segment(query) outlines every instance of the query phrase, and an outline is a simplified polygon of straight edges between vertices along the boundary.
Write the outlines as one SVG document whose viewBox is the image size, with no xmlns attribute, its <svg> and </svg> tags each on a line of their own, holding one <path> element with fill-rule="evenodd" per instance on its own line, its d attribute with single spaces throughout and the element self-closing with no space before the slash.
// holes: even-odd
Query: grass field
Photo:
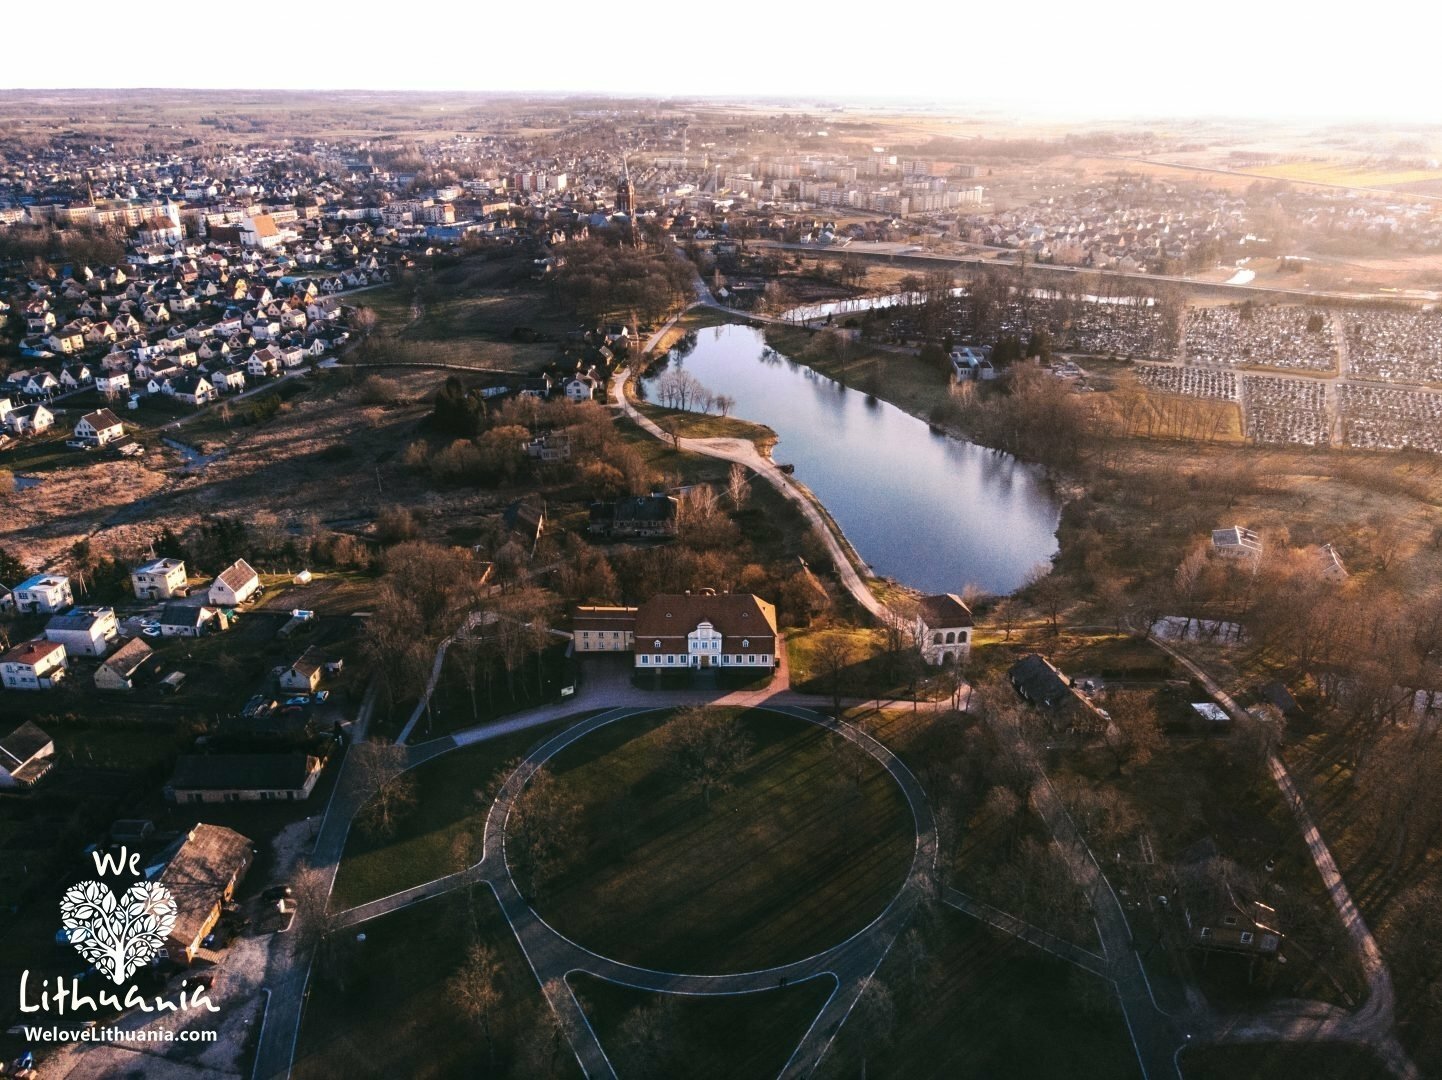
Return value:
<svg viewBox="0 0 1442 1080">
<path fill-rule="evenodd" d="M 633 1044 L 624 1027 L 628 1017 L 638 1010 L 659 1009 L 666 1052 L 662 1061 L 654 1063 L 652 1075 L 683 1076 L 688 1080 L 773 1080 L 781 1071 L 833 989 L 834 981 L 823 978 L 759 993 L 718 997 L 659 995 L 577 973 L 569 980 L 604 1048 L 622 1080 L 642 1073 Z"/>
<path fill-rule="evenodd" d="M 476 798 L 476 792 L 486 788 L 501 768 L 568 722 L 521 732 L 444 754 L 415 769 L 419 801 L 390 840 L 377 841 L 353 827 L 347 841 L 331 897 L 331 907 L 339 911 L 388 895 L 454 871 L 479 859 L 478 851 L 490 800 Z"/>
<path fill-rule="evenodd" d="M 482 885 L 435 898 L 366 924 L 364 944 L 347 936 L 314 971 L 291 1074 L 298 1080 L 328 1080 L 333 1077 L 406 1077 L 421 1080 L 459 1080 L 476 1077 L 580 1077 L 580 1070 L 568 1047 L 534 1046 L 544 1035 L 549 1009 L 489 889 Z M 479 1026 L 461 1013 L 446 986 L 472 941 L 494 948 L 502 963 L 501 1004 L 494 1022 L 494 1067 Z"/>
<path fill-rule="evenodd" d="M 798 720 L 752 710 L 737 715 L 753 747 L 732 791 L 713 794 L 710 808 L 667 769 L 663 740 L 669 713 L 612 724 L 566 749 L 550 762 L 557 780 L 582 803 L 586 841 L 572 865 L 535 900 L 542 917 L 573 940 L 608 956 L 657 969 L 703 973 L 743 971 L 801 959 L 845 939 L 875 918 L 900 888 L 913 856 L 913 822 L 900 791 L 881 767 L 834 735 Z"/>
<path fill-rule="evenodd" d="M 1100 979 L 953 910 L 941 908 L 919 918 L 917 949 L 905 943 L 893 949 L 876 974 L 893 1001 L 895 1020 L 889 1029 L 866 1031 L 857 1023 L 844 1025 L 817 1076 L 849 1079 L 861 1075 L 862 1058 L 866 1059 L 866 1075 L 880 1077 L 1030 1080 L 1040 1077 L 1064 1077 L 1070 1080 L 1137 1080 L 1141 1075 L 1112 986 Z"/>
<path fill-rule="evenodd" d="M 749 440 L 765 455 L 778 441 L 775 432 L 768 427 L 732 417 L 696 412 L 669 409 L 643 402 L 635 401 L 638 411 L 667 433 L 684 438 L 737 438 Z"/>
</svg>

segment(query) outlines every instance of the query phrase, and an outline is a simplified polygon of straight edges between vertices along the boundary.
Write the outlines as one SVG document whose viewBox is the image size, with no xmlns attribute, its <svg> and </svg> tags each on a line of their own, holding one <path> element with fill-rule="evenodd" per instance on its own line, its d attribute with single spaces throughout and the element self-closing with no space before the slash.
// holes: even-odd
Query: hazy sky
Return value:
<svg viewBox="0 0 1442 1080">
<path fill-rule="evenodd" d="M 1021 108 L 1059 115 L 1202 115 L 1379 118 L 1442 122 L 1442 91 L 1433 72 L 1442 8 L 1432 2 L 1335 5 L 1334 0 L 1231 0 L 1181 5 L 1160 0 L 1042 1 L 1022 4 L 902 3 L 675 4 L 649 0 L 573 0 L 521 8 L 442 0 L 422 5 L 324 0 L 231 19 L 174 11 L 134 17 L 108 0 L 69 0 L 65 23 L 94 30 L 66 36 L 64 48 L 0 46 L 0 86 L 11 88 L 110 87 L 374 88 L 379 89 L 543 91 L 793 97 L 802 100 L 891 97 Z"/>
</svg>

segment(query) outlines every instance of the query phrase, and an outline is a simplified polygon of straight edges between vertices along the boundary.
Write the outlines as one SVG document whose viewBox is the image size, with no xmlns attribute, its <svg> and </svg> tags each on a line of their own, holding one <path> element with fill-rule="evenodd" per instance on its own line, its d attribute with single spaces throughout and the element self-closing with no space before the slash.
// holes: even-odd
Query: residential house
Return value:
<svg viewBox="0 0 1442 1080">
<path fill-rule="evenodd" d="M 916 638 L 925 662 L 932 665 L 964 661 L 969 658 L 974 621 L 968 606 L 955 594 L 924 596 L 918 601 L 915 630 Z"/>
<path fill-rule="evenodd" d="M 0 682 L 8 689 L 50 689 L 63 679 L 68 666 L 64 644 L 46 640 L 32 640 L 16 646 L 0 657 Z"/>
<path fill-rule="evenodd" d="M 213 371 L 210 375 L 210 381 L 219 393 L 236 393 L 244 390 L 246 384 L 245 377 L 246 370 L 244 366 L 238 365 Z"/>
<path fill-rule="evenodd" d="M 675 497 L 662 494 L 630 497 L 614 502 L 599 502 L 591 505 L 587 530 L 590 534 L 610 538 L 668 538 L 677 536 L 679 503 Z"/>
<path fill-rule="evenodd" d="M 74 600 L 72 589 L 68 578 L 61 575 L 38 574 L 23 581 L 14 587 L 13 598 L 16 609 L 19 613 L 55 613 L 73 606 Z"/>
<path fill-rule="evenodd" d="M 778 646 L 775 606 L 751 594 L 720 594 L 708 589 L 698 593 L 662 594 L 650 598 L 637 609 L 632 630 L 635 668 L 643 670 L 716 667 L 773 668 Z"/>
<path fill-rule="evenodd" d="M 94 676 L 94 685 L 102 690 L 131 690 L 139 678 L 155 671 L 154 652 L 143 638 L 137 637 L 130 640 L 99 665 Z"/>
<path fill-rule="evenodd" d="M 45 628 L 45 640 L 62 643 L 68 656 L 103 656 L 119 636 L 118 621 L 114 609 L 107 607 L 75 607 L 64 613 L 52 616 Z"/>
<path fill-rule="evenodd" d="M 159 619 L 161 635 L 165 637 L 198 637 L 228 628 L 228 624 L 222 612 L 212 606 L 172 602 L 165 605 Z"/>
<path fill-rule="evenodd" d="M 0 740 L 0 790 L 11 791 L 29 789 L 49 771 L 53 764 L 54 743 L 50 736 L 32 722 L 26 721 Z"/>
<path fill-rule="evenodd" d="M 163 950 L 164 957 L 178 964 L 191 964 L 202 950 L 204 940 L 218 922 L 224 905 L 232 899 L 236 889 L 254 859 L 253 845 L 248 838 L 227 828 L 201 823 L 191 829 L 167 857 L 157 880 L 170 891 L 178 910 Z"/>
<path fill-rule="evenodd" d="M 567 461 L 571 458 L 571 439 L 569 433 L 549 433 L 524 441 L 521 445 L 528 457 L 546 463 L 555 463 Z"/>
<path fill-rule="evenodd" d="M 95 377 L 95 389 L 104 396 L 108 398 L 128 393 L 130 389 L 130 379 L 127 371 L 105 371 Z"/>
<path fill-rule="evenodd" d="M 1241 884 L 1232 881 L 1229 865 L 1211 838 L 1206 837 L 1180 852 L 1176 862 L 1177 893 L 1182 901 L 1182 915 L 1191 947 L 1205 951 L 1237 954 L 1252 960 L 1271 960 L 1279 955 L 1284 938 L 1275 909 L 1247 894 Z"/>
<path fill-rule="evenodd" d="M 182 377 L 171 382 L 171 392 L 178 400 L 197 407 L 201 407 L 216 399 L 218 392 L 213 384 L 199 375 L 191 374 Z"/>
<path fill-rule="evenodd" d="M 564 385 L 564 394 L 570 401 L 579 403 L 593 400 L 596 392 L 600 385 L 596 379 L 589 375 L 581 374 L 568 379 Z"/>
<path fill-rule="evenodd" d="M 327 661 L 325 653 L 316 646 L 310 646 L 285 670 L 279 676 L 278 682 L 282 689 L 300 692 L 313 692 L 319 687 L 325 672 Z"/>
<path fill-rule="evenodd" d="M 1213 530 L 1211 537 L 1213 551 L 1220 556 L 1231 558 L 1259 558 L 1262 552 L 1262 545 L 1259 535 L 1253 531 L 1238 525 L 1223 529 Z"/>
<path fill-rule="evenodd" d="M 37 403 L 14 408 L 6 414 L 4 420 L 6 426 L 14 435 L 38 435 L 50 429 L 54 423 L 54 414 L 45 405 Z"/>
<path fill-rule="evenodd" d="M 219 802 L 261 801 L 303 801 L 310 795 L 325 764 L 319 757 L 301 752 L 280 753 L 180 755 L 165 791 L 167 798 L 180 805 Z"/>
<path fill-rule="evenodd" d="M 1065 731 L 1094 730 L 1108 722 L 1109 718 L 1072 684 L 1050 661 L 1038 654 L 1028 654 L 1016 662 L 1008 671 L 1008 677 L 1018 694 L 1032 706 L 1048 714 L 1053 727 Z"/>
<path fill-rule="evenodd" d="M 76 424 L 74 430 L 75 438 L 102 447 L 124 436 L 123 423 L 108 409 L 101 409 L 85 414 Z"/>
<path fill-rule="evenodd" d="M 263 590 L 257 572 L 242 558 L 225 569 L 214 581 L 209 588 L 208 597 L 212 605 L 234 607 L 239 605 Z"/>
<path fill-rule="evenodd" d="M 187 591 L 187 574 L 184 560 L 172 558 L 158 558 L 133 569 L 131 574 L 134 593 L 139 600 L 160 600 L 185 595 Z"/>
</svg>

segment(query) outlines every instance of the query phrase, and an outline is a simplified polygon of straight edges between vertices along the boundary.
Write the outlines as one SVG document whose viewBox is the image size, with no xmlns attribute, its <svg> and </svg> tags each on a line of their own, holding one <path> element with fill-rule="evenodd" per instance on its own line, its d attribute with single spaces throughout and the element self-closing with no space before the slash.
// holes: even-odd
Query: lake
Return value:
<svg viewBox="0 0 1442 1080">
<path fill-rule="evenodd" d="M 668 362 L 696 377 L 708 390 L 734 398 L 733 416 L 771 426 L 780 439 L 771 456 L 778 462 L 795 464 L 795 474 L 823 503 L 858 553 L 877 573 L 929 593 L 959 592 L 970 582 L 991 593 L 1010 593 L 1022 585 L 1031 569 L 1056 553 L 1060 503 L 1038 469 L 1006 455 L 934 431 L 927 423 L 768 349 L 761 330 L 733 324 L 699 330 L 695 349 Z M 655 400 L 654 378 L 643 383 L 648 399 Z"/>
</svg>

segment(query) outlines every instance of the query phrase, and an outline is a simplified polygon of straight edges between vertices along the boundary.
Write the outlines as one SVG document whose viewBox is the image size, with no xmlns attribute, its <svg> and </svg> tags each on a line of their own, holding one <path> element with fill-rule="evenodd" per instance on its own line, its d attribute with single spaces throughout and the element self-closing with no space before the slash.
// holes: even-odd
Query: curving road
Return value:
<svg viewBox="0 0 1442 1080">
<path fill-rule="evenodd" d="M 733 438 L 675 439 L 638 411 L 625 395 L 625 385 L 631 374 L 629 369 L 621 369 L 614 375 L 611 387 L 611 401 L 630 419 L 649 434 L 682 450 L 740 464 L 758 474 L 798 508 L 823 541 L 842 585 L 861 607 L 883 623 L 890 617 L 890 611 L 871 591 L 838 538 L 831 524 L 795 482 L 748 440 Z"/>
<path fill-rule="evenodd" d="M 504 850 L 505 827 L 517 798 L 535 772 L 560 750 L 606 725 L 669 706 L 655 702 L 645 708 L 617 708 L 580 721 L 535 747 L 507 778 L 487 814 L 481 860 L 472 867 L 339 914 L 340 927 L 351 927 L 453 890 L 481 882 L 489 884 L 541 988 L 571 1038 L 578 1061 L 588 1077 L 612 1078 L 616 1075 L 566 978 L 579 971 L 616 983 L 660 993 L 719 995 L 756 992 L 816 979 L 830 979 L 835 987 L 781 1072 L 783 1079 L 811 1075 L 920 900 L 932 890 L 937 853 L 935 823 L 922 787 L 904 763 L 876 739 L 852 725 L 800 707 L 779 706 L 770 710 L 820 726 L 845 738 L 882 765 L 900 787 L 912 813 L 916 830 L 913 860 L 905 883 L 887 907 L 866 927 L 839 944 L 803 960 L 742 974 L 705 975 L 660 971 L 612 960 L 573 942 L 545 922 L 523 898 L 512 877 Z M 450 737 L 409 748 L 413 764 L 456 748 L 458 741 Z"/>
</svg>

